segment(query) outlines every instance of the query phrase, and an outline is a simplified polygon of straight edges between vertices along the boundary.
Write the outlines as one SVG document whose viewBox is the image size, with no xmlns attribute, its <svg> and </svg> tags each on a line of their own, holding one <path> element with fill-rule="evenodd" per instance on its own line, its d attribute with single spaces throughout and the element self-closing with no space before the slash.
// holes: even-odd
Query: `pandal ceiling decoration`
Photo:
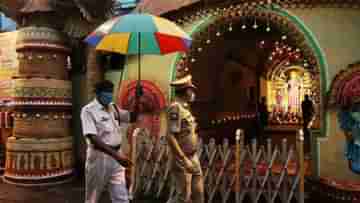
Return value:
<svg viewBox="0 0 360 203">
<path fill-rule="evenodd" d="M 270 33 L 274 30 L 279 33 L 279 40 L 272 42 L 267 42 L 264 40 L 259 40 L 260 48 L 264 46 L 272 47 L 267 61 L 265 65 L 272 67 L 279 63 L 284 62 L 284 66 L 299 65 L 314 73 L 318 72 L 317 68 L 317 61 L 312 49 L 307 43 L 303 33 L 291 22 L 287 18 L 280 15 L 271 10 L 271 5 L 267 5 L 263 3 L 253 3 L 251 4 L 245 3 L 221 8 L 212 8 L 204 9 L 191 13 L 186 17 L 179 18 L 176 22 L 184 26 L 197 20 L 209 17 L 213 17 L 214 21 L 206 27 L 202 28 L 193 35 L 193 42 L 191 50 L 186 54 L 179 61 L 177 66 L 178 76 L 182 76 L 189 71 L 189 67 L 197 61 L 197 55 L 210 45 L 214 41 L 223 36 L 225 32 L 232 32 L 235 25 L 240 26 L 241 30 L 252 29 L 265 31 Z"/>
</svg>

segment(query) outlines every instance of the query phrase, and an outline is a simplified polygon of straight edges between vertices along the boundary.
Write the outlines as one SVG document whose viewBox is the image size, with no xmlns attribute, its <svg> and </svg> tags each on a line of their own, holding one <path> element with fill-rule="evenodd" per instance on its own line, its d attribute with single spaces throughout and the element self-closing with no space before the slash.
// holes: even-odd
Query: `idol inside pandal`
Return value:
<svg viewBox="0 0 360 203">
<path fill-rule="evenodd" d="M 270 124 L 275 125 L 297 125 L 301 124 L 301 102 L 303 101 L 306 94 L 313 95 L 311 88 L 311 82 L 309 79 L 310 75 L 309 73 L 290 69 L 279 77 L 272 81 L 268 92 L 271 96 L 270 95 L 269 108 L 271 109 L 270 120 Z"/>
</svg>

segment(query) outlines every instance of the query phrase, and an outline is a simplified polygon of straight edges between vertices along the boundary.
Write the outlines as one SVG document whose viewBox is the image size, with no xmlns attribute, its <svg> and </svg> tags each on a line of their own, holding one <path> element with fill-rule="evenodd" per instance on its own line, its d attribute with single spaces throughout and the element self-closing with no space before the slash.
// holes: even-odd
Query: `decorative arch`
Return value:
<svg viewBox="0 0 360 203">
<path fill-rule="evenodd" d="M 308 59 L 308 62 L 311 67 L 317 67 L 320 74 L 320 106 L 321 112 L 320 118 L 321 122 L 320 129 L 320 135 L 326 136 L 328 127 L 329 117 L 328 113 L 324 107 L 324 102 L 326 99 L 326 94 L 328 87 L 328 66 L 324 55 L 319 44 L 314 36 L 301 20 L 279 6 L 271 4 L 270 6 L 244 6 L 244 4 L 240 4 L 236 5 L 232 5 L 226 8 L 209 9 L 209 11 L 198 11 L 200 19 L 190 32 L 190 33 L 193 38 L 193 44 L 191 50 L 185 55 L 177 54 L 173 61 L 171 69 L 170 81 L 174 80 L 178 76 L 185 74 L 189 71 L 189 67 L 195 60 L 191 56 L 200 51 L 197 45 L 207 43 L 197 37 L 201 35 L 208 35 L 210 40 L 215 37 L 212 32 L 217 25 L 219 26 L 230 25 L 240 21 L 244 18 L 254 17 L 260 21 L 268 19 L 270 20 L 265 23 L 271 23 L 279 28 L 283 33 L 287 34 L 287 41 L 295 45 L 302 50 L 302 55 Z M 170 100 L 174 95 L 174 91 L 170 95 Z M 193 23 L 196 20 L 192 19 Z"/>
</svg>

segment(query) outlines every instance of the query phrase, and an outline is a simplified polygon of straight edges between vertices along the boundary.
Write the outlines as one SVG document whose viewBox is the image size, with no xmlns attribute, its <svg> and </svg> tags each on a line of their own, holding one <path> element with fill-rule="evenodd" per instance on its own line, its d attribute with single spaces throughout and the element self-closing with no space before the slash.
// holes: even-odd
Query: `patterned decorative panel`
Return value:
<svg viewBox="0 0 360 203">
<path fill-rule="evenodd" d="M 71 130 L 70 126 L 71 116 L 69 113 L 61 112 L 63 113 L 57 112 L 37 113 L 33 111 L 31 113 L 17 112 L 14 115 L 14 123 L 13 136 L 19 138 L 24 138 L 22 137 L 31 138 L 53 138 L 71 136 Z"/>
<path fill-rule="evenodd" d="M 17 51 L 24 49 L 32 48 L 43 49 L 57 50 L 61 51 L 70 52 L 69 48 L 65 46 L 66 42 L 66 39 L 64 35 L 63 35 L 59 32 L 51 28 L 45 27 L 35 27 L 31 26 L 29 27 L 23 28 L 19 30 L 19 32 L 17 40 Z"/>
<path fill-rule="evenodd" d="M 20 53 L 18 53 L 19 69 L 17 75 L 23 77 L 38 77 L 51 78 L 63 80 L 69 79 L 68 78 L 67 68 L 69 63 L 67 54 L 61 52 L 51 51 L 50 50 L 45 52 L 43 51 L 27 50 L 29 51 L 23 51 Z"/>
<path fill-rule="evenodd" d="M 67 105 L 71 105 L 72 92 L 71 81 L 37 78 L 33 78 L 29 79 L 15 79 L 13 86 L 13 96 L 15 105 L 57 105 L 62 106 Z"/>
<path fill-rule="evenodd" d="M 73 174 L 74 170 L 73 150 L 72 149 L 73 141 L 72 137 L 46 139 L 17 139 L 13 137 L 8 139 L 7 146 L 5 173 L 4 175 L 5 181 L 15 182 L 27 185 L 60 182 L 58 181 L 63 181 Z"/>
</svg>

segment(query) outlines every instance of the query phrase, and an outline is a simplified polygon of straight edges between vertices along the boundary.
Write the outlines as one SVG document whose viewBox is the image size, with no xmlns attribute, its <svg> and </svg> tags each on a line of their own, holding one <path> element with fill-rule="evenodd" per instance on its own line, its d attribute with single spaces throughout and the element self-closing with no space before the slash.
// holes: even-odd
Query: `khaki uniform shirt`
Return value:
<svg viewBox="0 0 360 203">
<path fill-rule="evenodd" d="M 172 103 L 168 109 L 168 129 L 169 133 L 174 135 L 178 143 L 183 151 L 187 156 L 191 156 L 195 154 L 197 150 L 198 141 L 198 137 L 195 131 L 196 129 L 196 124 L 195 119 L 192 114 L 185 106 L 186 105 L 176 102 Z"/>
</svg>

